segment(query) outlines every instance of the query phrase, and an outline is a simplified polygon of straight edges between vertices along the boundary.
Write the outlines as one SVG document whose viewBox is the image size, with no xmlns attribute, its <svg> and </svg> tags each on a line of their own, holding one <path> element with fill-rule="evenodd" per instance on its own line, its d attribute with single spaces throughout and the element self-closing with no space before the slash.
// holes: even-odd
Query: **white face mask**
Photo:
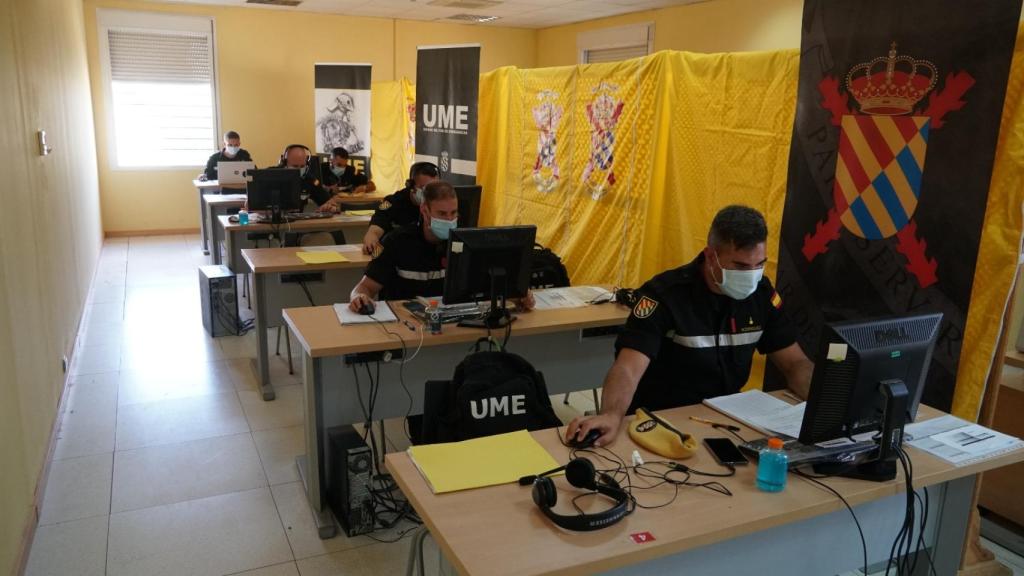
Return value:
<svg viewBox="0 0 1024 576">
<path fill-rule="evenodd" d="M 755 292 L 764 272 L 763 268 L 748 270 L 733 270 L 722 267 L 718 258 L 717 252 L 715 252 L 715 257 L 717 264 L 721 271 L 723 280 L 719 283 L 716 278 L 715 282 L 725 295 L 735 300 L 743 300 L 747 298 Z"/>
<path fill-rule="evenodd" d="M 225 149 L 226 153 L 230 156 L 236 156 L 239 152 L 241 147 L 237 146 L 226 146 Z"/>
<path fill-rule="evenodd" d="M 414 199 L 417 204 L 422 205 L 424 201 L 424 188 L 420 187 L 416 187 L 414 191 Z"/>
</svg>

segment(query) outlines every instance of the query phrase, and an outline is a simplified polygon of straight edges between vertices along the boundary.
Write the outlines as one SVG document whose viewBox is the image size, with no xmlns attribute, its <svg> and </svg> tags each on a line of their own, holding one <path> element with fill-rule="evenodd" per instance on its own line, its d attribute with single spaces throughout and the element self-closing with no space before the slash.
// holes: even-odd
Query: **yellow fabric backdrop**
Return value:
<svg viewBox="0 0 1024 576">
<path fill-rule="evenodd" d="M 704 54 L 665 51 L 644 58 L 615 63 L 528 70 L 505 67 L 481 76 L 478 142 L 478 181 L 485 189 L 480 221 L 484 225 L 537 224 L 538 240 L 561 255 L 575 284 L 604 283 L 635 287 L 659 271 L 690 261 L 705 244 L 705 235 L 713 215 L 724 205 L 743 202 L 764 212 L 770 230 L 768 274 L 774 277 L 786 182 L 789 145 L 795 109 L 799 53 L 793 50 L 780 52 Z M 1018 42 L 1004 114 L 953 407 L 954 414 L 975 419 L 1014 275 L 1021 234 L 1021 202 L 1024 192 L 1024 43 Z M 610 140 L 595 131 L 587 106 L 602 103 L 606 112 L 621 102 L 621 113 L 603 115 L 613 134 L 614 184 L 610 185 L 601 164 L 587 176 L 587 166 L 609 148 Z M 763 359 L 756 364 L 750 382 L 761 385 Z M 554 155 L 540 153 L 554 145 Z"/>
<path fill-rule="evenodd" d="M 407 96 L 411 88 L 414 100 L 415 90 L 408 80 L 379 82 L 371 84 L 371 140 L 372 158 L 371 165 L 373 180 L 380 190 L 389 193 L 403 187 L 410 167 L 411 149 L 408 140 L 409 122 L 407 108 Z"/>
</svg>

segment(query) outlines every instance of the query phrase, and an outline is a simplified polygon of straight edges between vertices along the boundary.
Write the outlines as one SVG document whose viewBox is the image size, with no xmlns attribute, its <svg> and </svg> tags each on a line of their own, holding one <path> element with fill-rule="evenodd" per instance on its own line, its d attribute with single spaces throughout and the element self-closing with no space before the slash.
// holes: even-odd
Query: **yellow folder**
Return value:
<svg viewBox="0 0 1024 576">
<path fill-rule="evenodd" d="M 344 213 L 351 216 L 372 216 L 376 211 L 372 209 L 362 209 L 360 210 L 348 210 Z"/>
<path fill-rule="evenodd" d="M 350 260 L 338 252 L 334 251 L 317 251 L 313 252 L 305 251 L 297 251 L 296 254 L 305 264 L 320 264 L 340 262 L 346 262 Z"/>
<path fill-rule="evenodd" d="M 536 441 L 527 430 L 490 436 L 458 442 L 416 446 L 408 448 L 408 454 L 432 489 L 437 494 L 514 482 L 523 476 L 543 473 L 559 466 L 555 459 Z"/>
</svg>

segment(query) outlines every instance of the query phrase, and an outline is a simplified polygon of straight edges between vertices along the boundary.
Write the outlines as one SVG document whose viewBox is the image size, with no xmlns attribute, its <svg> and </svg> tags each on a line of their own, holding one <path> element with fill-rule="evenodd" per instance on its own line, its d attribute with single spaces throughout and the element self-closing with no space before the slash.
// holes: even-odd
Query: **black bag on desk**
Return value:
<svg viewBox="0 0 1024 576">
<path fill-rule="evenodd" d="M 425 392 L 423 424 L 421 442 L 426 443 L 449 442 L 521 430 L 537 430 L 562 425 L 552 408 L 543 377 L 528 361 L 518 355 L 503 351 L 480 351 L 479 347 L 482 340 L 477 343 L 475 351 L 467 356 L 456 368 L 453 381 L 427 381 Z"/>
<path fill-rule="evenodd" d="M 549 249 L 539 244 L 535 244 L 533 252 L 530 283 L 531 289 L 566 287 L 570 286 L 570 279 L 566 268 L 558 255 Z"/>
</svg>

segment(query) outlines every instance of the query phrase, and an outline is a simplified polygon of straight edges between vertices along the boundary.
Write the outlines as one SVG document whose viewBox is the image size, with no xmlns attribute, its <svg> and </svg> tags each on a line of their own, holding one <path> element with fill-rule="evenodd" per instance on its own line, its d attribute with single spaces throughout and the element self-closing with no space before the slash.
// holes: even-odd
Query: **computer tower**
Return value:
<svg viewBox="0 0 1024 576">
<path fill-rule="evenodd" d="M 375 522 L 374 507 L 371 495 L 372 455 L 371 450 L 358 432 L 351 425 L 347 425 L 328 429 L 327 478 L 328 500 L 336 518 L 349 537 L 373 532 Z"/>
<path fill-rule="evenodd" d="M 231 336 L 237 335 L 240 325 L 235 274 L 226 266 L 222 265 L 212 266 L 199 266 L 199 277 L 203 326 L 212 337 Z"/>
</svg>

